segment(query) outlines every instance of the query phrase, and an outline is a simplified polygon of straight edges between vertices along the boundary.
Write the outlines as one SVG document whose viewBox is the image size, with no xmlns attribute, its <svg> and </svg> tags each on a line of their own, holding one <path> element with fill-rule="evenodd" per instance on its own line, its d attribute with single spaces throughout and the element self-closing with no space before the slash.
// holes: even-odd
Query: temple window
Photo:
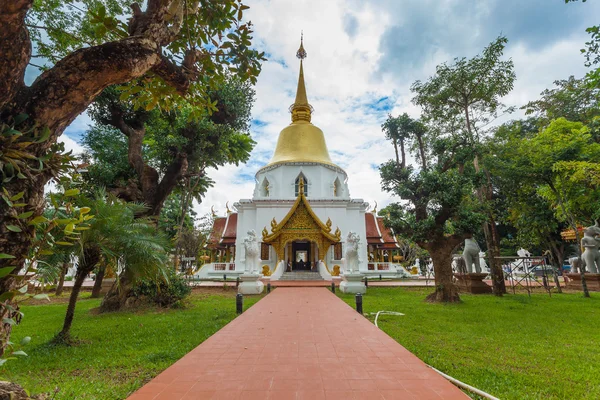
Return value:
<svg viewBox="0 0 600 400">
<path fill-rule="evenodd" d="M 342 243 L 335 243 L 334 246 L 334 260 L 341 260 L 342 258 Z"/>
<path fill-rule="evenodd" d="M 295 182 L 295 196 L 298 196 L 299 192 L 300 182 L 300 180 L 303 180 L 304 186 L 304 195 L 307 196 L 308 196 L 308 181 L 304 175 L 304 174 L 301 173 L 296 179 Z"/>
<path fill-rule="evenodd" d="M 261 260 L 269 260 L 270 258 L 270 245 L 266 243 L 261 243 Z"/>
</svg>

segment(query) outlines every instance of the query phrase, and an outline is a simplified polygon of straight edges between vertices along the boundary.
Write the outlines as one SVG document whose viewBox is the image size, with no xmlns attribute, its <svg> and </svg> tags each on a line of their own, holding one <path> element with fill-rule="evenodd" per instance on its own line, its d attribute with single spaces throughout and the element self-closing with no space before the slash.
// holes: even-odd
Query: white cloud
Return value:
<svg viewBox="0 0 600 400">
<path fill-rule="evenodd" d="M 83 151 L 83 147 L 68 135 L 67 134 L 63 134 L 58 138 L 58 142 L 60 143 L 64 143 L 65 149 L 65 151 L 73 151 L 73 154 L 81 154 Z"/>
<path fill-rule="evenodd" d="M 251 132 L 258 143 L 247 166 L 229 166 L 209 173 L 216 183 L 196 209 L 201 215 L 208 212 L 213 204 L 222 216 L 227 200 L 230 205 L 241 198 L 251 198 L 255 182 L 249 178 L 271 157 L 280 130 L 291 122 L 287 108 L 294 100 L 299 64 L 295 56 L 299 43 L 300 30 L 304 30 L 304 44 L 309 57 L 303 63 L 309 102 L 314 106 L 313 123 L 323 129 L 332 159 L 348 173 L 351 196 L 378 203 L 380 208 L 395 200 L 381 190 L 378 165 L 392 157 L 394 151 L 385 140 L 380 126 L 390 112 L 394 115 L 405 112 L 414 117 L 419 117 L 419 109 L 411 103 L 410 85 L 416 79 L 426 80 L 435 70 L 435 65 L 458 56 L 472 56 L 498 35 L 497 29 L 513 33 L 505 54 L 514 60 L 517 79 L 514 91 L 504 100 L 509 105 L 520 106 L 536 98 L 543 89 L 551 86 L 553 80 L 566 78 L 570 75 L 582 76 L 585 72 L 579 50 L 585 41 L 585 25 L 570 27 L 570 33 L 563 28 L 560 35 L 538 46 L 540 34 L 534 37 L 518 37 L 525 32 L 522 26 L 499 19 L 494 22 L 492 35 L 485 26 L 494 15 L 491 7 L 480 7 L 470 14 L 457 9 L 456 3 L 445 2 L 445 10 L 454 12 L 455 20 L 437 14 L 435 21 L 439 31 L 426 33 L 433 38 L 430 42 L 419 40 L 418 47 L 408 52 L 427 54 L 419 62 L 388 54 L 390 37 L 385 35 L 395 26 L 401 26 L 411 20 L 413 7 L 402 8 L 395 2 L 365 2 L 334 0 L 275 1 L 259 0 L 253 2 L 247 16 L 255 24 L 254 42 L 258 50 L 267 52 L 269 61 L 265 63 L 256 87 L 256 103 L 253 109 L 253 119 L 261 121 Z M 532 18 L 529 22 L 536 32 L 543 31 L 544 20 L 538 20 L 530 7 L 525 7 L 520 19 Z M 457 35 L 475 35 L 462 45 L 455 44 Z M 411 38 L 424 35 L 425 26 L 417 24 Z M 390 107 L 376 107 L 376 102 L 387 97 Z M 426 7 L 418 13 L 442 13 L 434 7 Z M 452 37 L 443 38 L 452 23 Z M 518 13 L 519 2 L 515 2 L 513 13 Z M 407 37 L 396 37 L 396 41 L 406 41 Z M 406 46 L 417 45 L 407 41 Z"/>
</svg>

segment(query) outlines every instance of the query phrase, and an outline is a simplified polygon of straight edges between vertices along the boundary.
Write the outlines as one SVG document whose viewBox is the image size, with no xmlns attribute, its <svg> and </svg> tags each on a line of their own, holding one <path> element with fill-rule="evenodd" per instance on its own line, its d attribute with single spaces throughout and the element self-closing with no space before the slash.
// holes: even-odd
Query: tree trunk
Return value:
<svg viewBox="0 0 600 400">
<path fill-rule="evenodd" d="M 483 228 L 488 249 L 490 269 L 492 278 L 492 287 L 493 293 L 497 296 L 501 296 L 506 293 L 505 279 L 501 264 L 496 257 L 500 257 L 499 241 L 496 224 L 492 215 L 490 215 L 488 221 L 485 222 Z"/>
<path fill-rule="evenodd" d="M 483 224 L 483 228 L 489 255 L 489 262 L 492 279 L 492 287 L 493 293 L 497 296 L 502 296 L 506 293 L 506 289 L 504 273 L 502 269 L 501 264 L 497 258 L 501 255 L 499 245 L 500 241 L 494 216 L 491 208 L 488 212 L 488 220 Z M 481 202 L 488 203 L 488 207 L 491 207 L 490 203 L 493 198 L 493 191 L 489 171 L 484 171 L 487 178 L 487 183 L 477 189 L 477 196 Z M 479 156 L 475 155 L 473 162 L 476 171 L 478 174 L 481 170 L 479 163 Z M 469 124 L 469 113 L 466 109 L 467 123 Z M 468 125 L 470 133 L 470 125 Z"/>
<path fill-rule="evenodd" d="M 406 166 L 406 156 L 404 139 L 401 138 L 400 140 L 401 154 L 401 167 L 403 170 Z"/>
<path fill-rule="evenodd" d="M 68 271 L 69 265 L 70 265 L 68 261 L 67 261 L 63 263 L 63 264 L 58 284 L 55 293 L 56 297 L 61 295 L 63 291 L 65 278 L 66 274 Z"/>
<path fill-rule="evenodd" d="M 59 342 L 70 343 L 70 331 L 74 316 L 78 296 L 84 281 L 87 276 L 96 266 L 100 259 L 100 250 L 96 247 L 90 247 L 85 249 L 82 259 L 79 262 L 73 288 L 70 297 L 62 330 L 57 336 L 55 340 Z"/>
<path fill-rule="evenodd" d="M 121 309 L 125 306 L 127 299 L 131 296 L 133 284 L 132 280 L 125 274 L 121 272 L 121 276 L 117 279 L 104 297 L 100 306 L 100 312 L 108 312 L 117 311 Z"/>
<path fill-rule="evenodd" d="M 187 157 L 188 153 L 193 153 L 194 149 L 191 139 L 183 150 L 178 151 L 174 159 L 166 169 L 161 179 L 159 172 L 154 168 L 147 164 L 143 154 L 143 143 L 145 136 L 145 116 L 141 116 L 129 123 L 125 121 L 119 106 L 111 107 L 111 117 L 100 121 L 117 129 L 128 138 L 128 159 L 129 163 L 135 171 L 139 182 L 138 186 L 147 209 L 137 216 L 142 217 L 158 217 L 165 201 L 177 185 L 180 177 L 186 173 L 188 165 Z"/>
<path fill-rule="evenodd" d="M 427 296 L 427 301 L 432 302 L 451 303 L 460 302 L 460 299 L 457 287 L 453 282 L 452 259 L 452 255 L 453 251 L 456 246 L 452 241 L 442 238 L 441 240 L 437 240 L 421 246 L 427 249 L 431 257 L 433 263 L 435 276 L 435 283 L 436 287 L 435 292 Z"/>
<path fill-rule="evenodd" d="M 395 152 L 396 161 L 396 165 L 400 166 L 400 161 L 398 149 L 397 140 L 396 138 L 393 138 L 393 145 Z"/>
<path fill-rule="evenodd" d="M 424 145 L 422 135 L 417 135 L 417 137 L 419 149 L 420 156 L 423 170 L 426 170 L 427 168 L 426 158 L 425 153 Z"/>
<path fill-rule="evenodd" d="M 91 296 L 91 298 L 99 298 L 102 287 L 102 283 L 105 275 L 106 269 L 106 264 L 102 264 L 98 269 L 95 280 Z"/>
<path fill-rule="evenodd" d="M 549 186 L 554 193 L 557 197 L 558 201 L 563 213 L 567 216 L 568 222 L 572 229 L 574 230 L 576 241 L 577 254 L 580 267 L 580 271 L 582 286 L 584 297 L 589 298 L 591 297 L 588 289 L 585 274 L 585 269 L 583 265 L 582 256 L 581 245 L 581 241 L 576 221 L 573 215 L 567 211 L 566 207 L 562 199 L 561 193 L 557 190 L 553 182 L 549 182 Z"/>
</svg>

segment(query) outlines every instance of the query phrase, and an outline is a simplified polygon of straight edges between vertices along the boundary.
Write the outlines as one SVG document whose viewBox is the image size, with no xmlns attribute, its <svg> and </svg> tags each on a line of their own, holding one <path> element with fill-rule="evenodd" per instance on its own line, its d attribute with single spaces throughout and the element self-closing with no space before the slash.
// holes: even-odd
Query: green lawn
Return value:
<svg viewBox="0 0 600 400">
<path fill-rule="evenodd" d="M 546 294 L 536 294 L 529 298 L 527 294 L 507 295 L 501 299 L 490 295 L 462 295 L 463 303 L 454 305 L 428 304 L 423 299 L 432 289 L 384 288 L 369 288 L 363 299 L 364 314 L 381 310 L 403 312 L 405 316 L 379 316 L 379 327 L 428 364 L 462 381 L 502 399 L 600 399 L 600 293 L 592 294 L 592 299 L 584 299 L 581 294 L 554 294 L 551 298 Z M 354 296 L 339 294 L 343 300 L 354 307 Z"/>
<path fill-rule="evenodd" d="M 166 310 L 149 309 L 136 312 L 122 312 L 96 315 L 93 311 L 101 301 L 97 299 L 85 299 L 78 302 L 72 334 L 83 342 L 75 347 L 53 346 L 48 343 L 61 328 L 67 304 L 53 304 L 33 306 L 21 306 L 25 316 L 21 324 L 14 330 L 13 341 L 18 344 L 23 336 L 31 336 L 33 341 L 23 349 L 30 356 L 11 361 L 0 373 L 2 377 L 19 383 L 32 393 L 51 392 L 58 388 L 55 399 L 123 399 L 213 334 L 235 317 L 235 289 L 218 289 L 208 292 L 191 294 L 187 308 Z M 259 296 L 245 296 L 243 307 L 247 308 L 259 300 Z"/>
</svg>

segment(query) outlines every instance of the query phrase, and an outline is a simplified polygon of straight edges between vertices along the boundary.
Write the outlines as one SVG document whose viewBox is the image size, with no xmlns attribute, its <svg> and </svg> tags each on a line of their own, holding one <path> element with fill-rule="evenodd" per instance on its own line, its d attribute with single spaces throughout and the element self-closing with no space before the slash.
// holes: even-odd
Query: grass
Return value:
<svg viewBox="0 0 600 400">
<path fill-rule="evenodd" d="M 379 315 L 378 326 L 426 363 L 451 376 L 502 399 L 600 399 L 600 294 L 592 295 L 592 299 L 584 299 L 581 294 L 554 294 L 551 298 L 546 294 L 533 294 L 530 299 L 526 294 L 509 294 L 500 299 L 490 295 L 461 295 L 463 303 L 451 305 L 431 304 L 423 300 L 432 289 L 384 288 L 369 288 L 362 301 L 365 314 L 382 310 L 402 312 L 404 316 Z M 339 294 L 343 300 L 354 307 L 354 296 Z"/>
<path fill-rule="evenodd" d="M 123 312 L 100 314 L 94 312 L 100 303 L 100 299 L 84 299 L 90 295 L 83 293 L 84 298 L 78 302 L 72 330 L 72 335 L 81 342 L 73 347 L 51 345 L 50 340 L 60 331 L 67 307 L 63 299 L 56 299 L 55 304 L 23 306 L 21 308 L 25 315 L 21 324 L 15 328 L 12 338 L 16 344 L 25 336 L 31 336 L 33 341 L 23 349 L 29 356 L 10 361 L 0 373 L 3 378 L 19 383 L 33 394 L 57 392 L 54 399 L 123 399 L 213 334 L 235 317 L 235 289 L 193 291 L 186 307 L 182 309 L 161 309 L 151 308 L 134 312 Z M 259 300 L 260 296 L 245 296 L 244 307 L 248 308 Z"/>
</svg>

